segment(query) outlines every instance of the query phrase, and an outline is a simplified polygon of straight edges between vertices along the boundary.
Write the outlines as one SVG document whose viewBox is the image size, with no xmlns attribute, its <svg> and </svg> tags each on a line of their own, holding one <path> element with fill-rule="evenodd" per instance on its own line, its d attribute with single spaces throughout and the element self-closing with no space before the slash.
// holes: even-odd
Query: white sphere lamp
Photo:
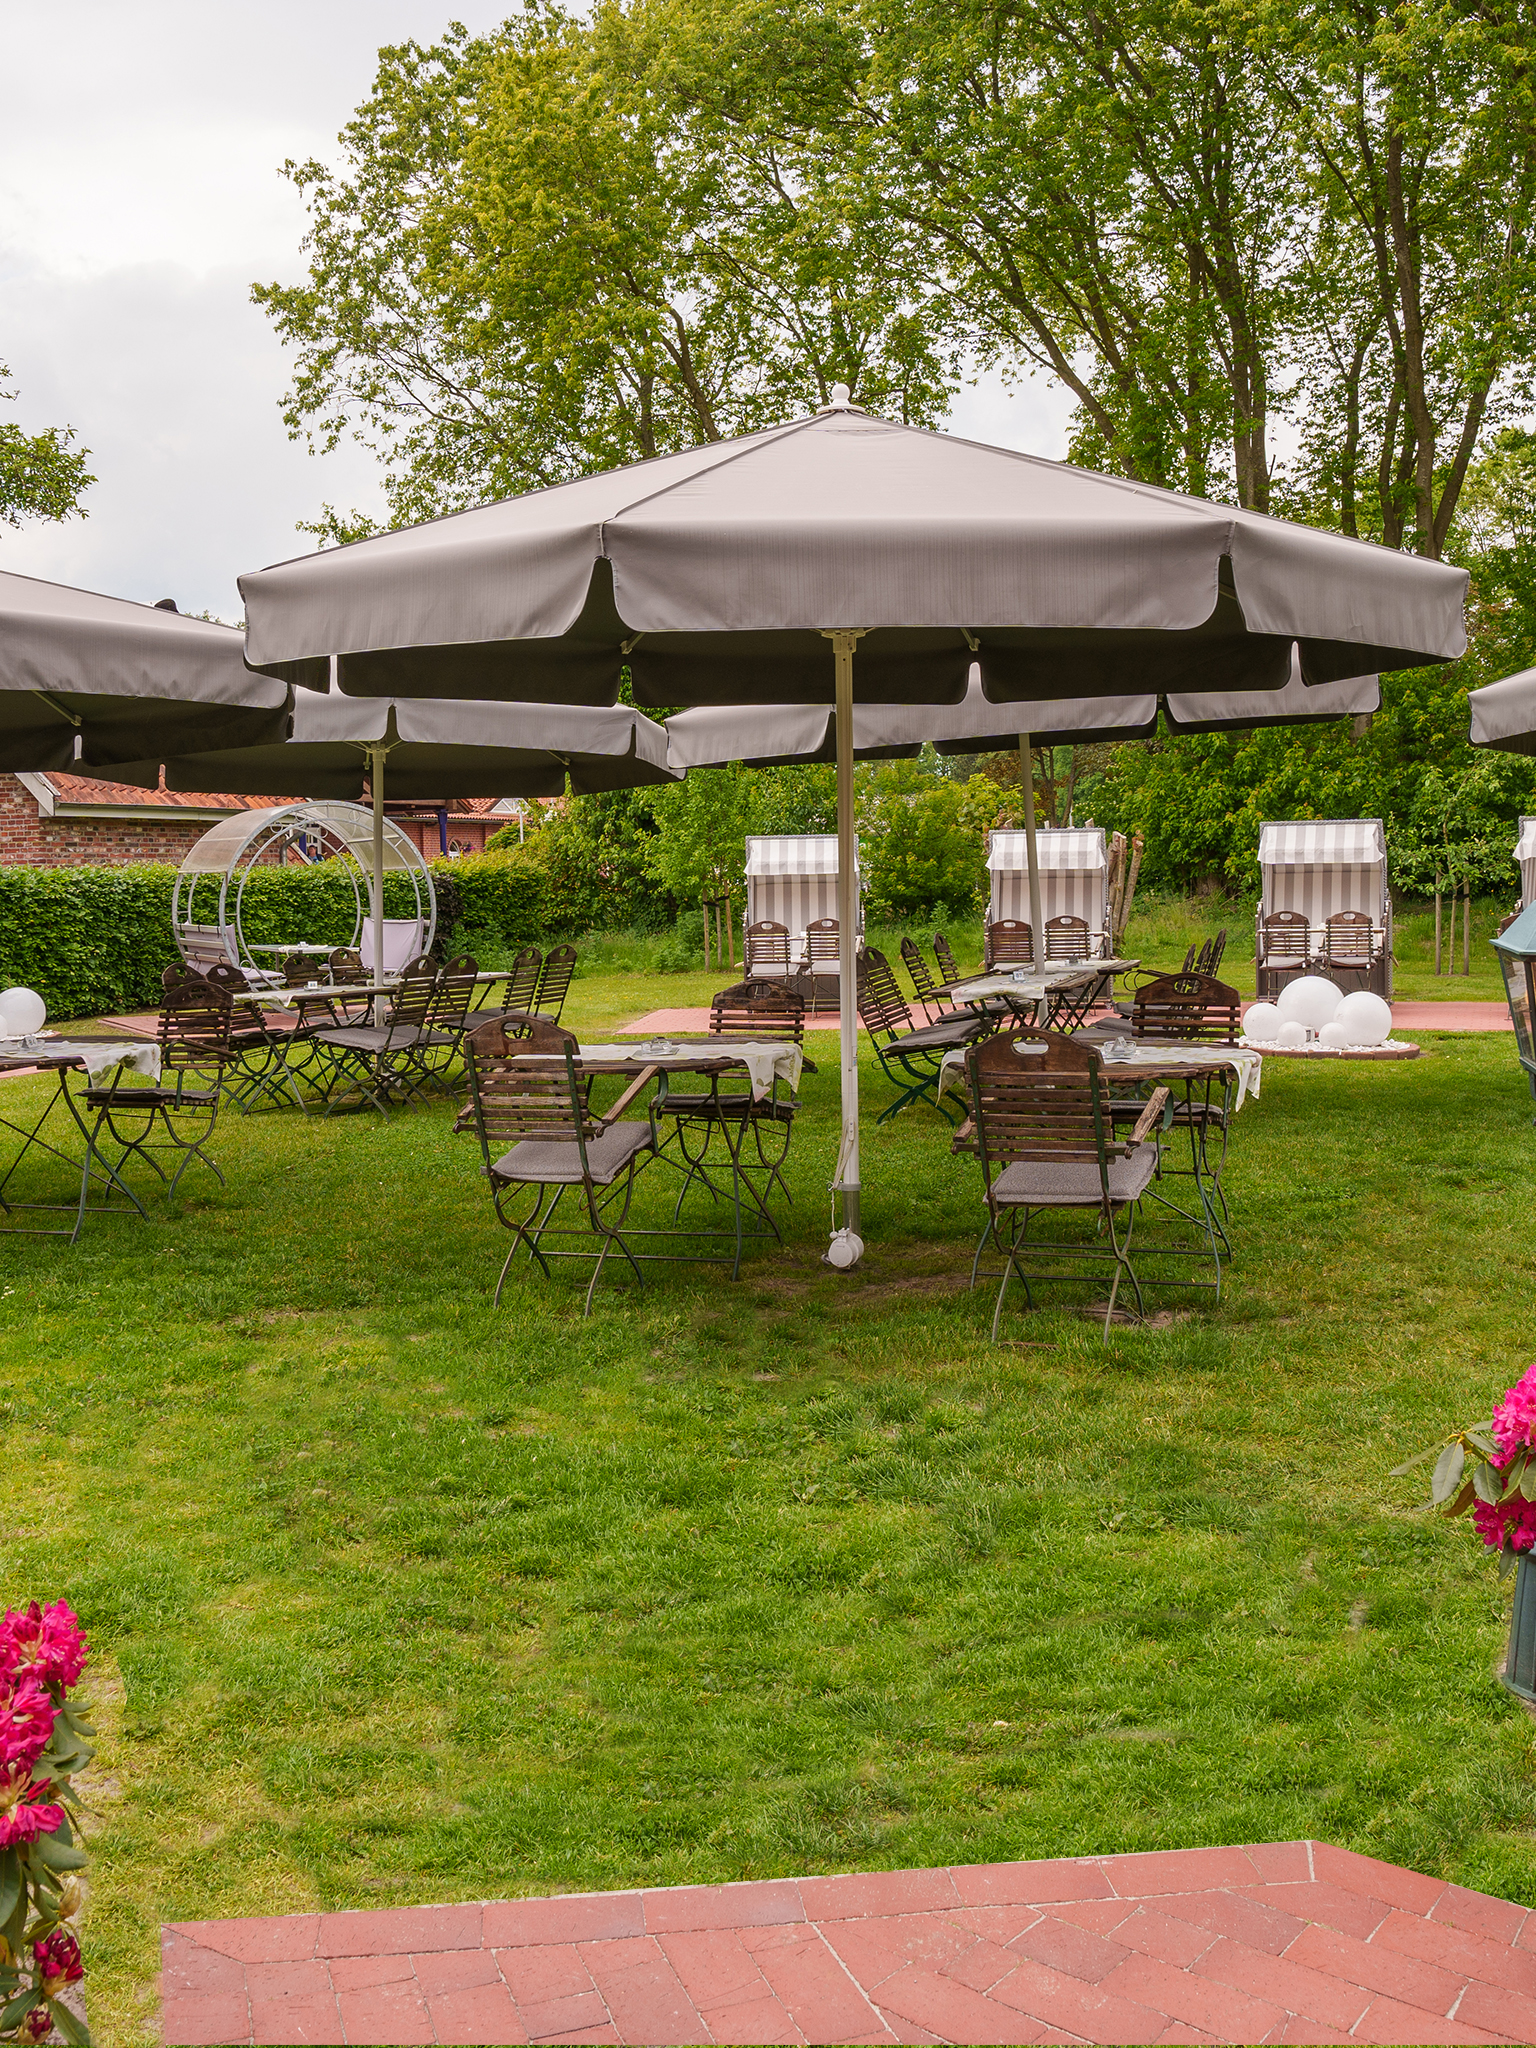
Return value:
<svg viewBox="0 0 1536 2048">
<path fill-rule="evenodd" d="M 1261 1002 L 1250 1006 L 1243 1019 L 1243 1034 L 1251 1041 L 1264 1044 L 1275 1043 L 1283 1019 L 1277 1006 L 1271 1003 Z"/>
<path fill-rule="evenodd" d="M 42 1030 L 47 1014 L 45 1002 L 34 990 L 23 986 L 17 986 L 0 993 L 0 1028 L 8 1037 L 23 1038 L 34 1036 Z"/>
<path fill-rule="evenodd" d="M 1278 996 L 1277 1006 L 1282 1020 L 1299 1022 L 1307 1031 L 1315 1033 L 1334 1017 L 1342 998 L 1337 986 L 1323 977 L 1310 975 L 1300 977 L 1287 984 Z"/>
<path fill-rule="evenodd" d="M 1336 1051 L 1344 1050 L 1353 1042 L 1345 1025 L 1336 1017 L 1321 1028 L 1318 1034 L 1318 1042 L 1325 1049 Z"/>
<path fill-rule="evenodd" d="M 1366 990 L 1357 990 L 1344 997 L 1335 1018 L 1348 1032 L 1348 1043 L 1359 1046 L 1377 1046 L 1386 1042 L 1392 1029 L 1392 1014 L 1390 1006 L 1379 994 Z"/>
<path fill-rule="evenodd" d="M 1276 1035 L 1276 1043 L 1281 1047 L 1287 1049 L 1298 1049 L 1305 1046 L 1307 1038 L 1306 1028 L 1299 1020 L 1291 1019 L 1281 1024 Z"/>
</svg>

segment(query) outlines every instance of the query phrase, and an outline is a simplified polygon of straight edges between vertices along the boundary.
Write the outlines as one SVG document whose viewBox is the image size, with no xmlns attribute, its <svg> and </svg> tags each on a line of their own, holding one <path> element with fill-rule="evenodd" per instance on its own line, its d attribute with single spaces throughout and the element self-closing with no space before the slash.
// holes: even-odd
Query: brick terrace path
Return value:
<svg viewBox="0 0 1536 2048">
<path fill-rule="evenodd" d="M 164 2037 L 168 2043 L 843 2042 L 1536 2042 L 1536 1918 L 1526 1908 L 1320 1843 L 1292 1843 L 412 1908 L 179 1924 L 162 1930 Z"/>
</svg>

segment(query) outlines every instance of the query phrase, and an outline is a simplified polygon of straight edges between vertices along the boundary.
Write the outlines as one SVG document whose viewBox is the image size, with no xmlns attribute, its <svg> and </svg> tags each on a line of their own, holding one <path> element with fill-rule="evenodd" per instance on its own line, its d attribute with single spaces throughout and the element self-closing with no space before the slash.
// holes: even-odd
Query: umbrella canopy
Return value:
<svg viewBox="0 0 1536 2048">
<path fill-rule="evenodd" d="M 1475 745 L 1524 754 L 1536 754 L 1536 668 L 1530 668 L 1468 693 L 1471 741 Z"/>
<path fill-rule="evenodd" d="M 376 756 L 395 800 L 472 796 L 560 797 L 569 785 L 576 794 L 609 791 L 675 780 L 668 763 L 664 728 L 628 707 L 507 704 L 449 700 L 362 699 L 302 693 L 294 699 L 291 737 L 271 744 L 173 756 L 164 761 L 165 782 L 170 789 L 195 790 L 216 785 L 235 793 L 358 798 L 373 779 Z M 134 764 L 132 778 L 154 785 L 160 762 Z"/>
<path fill-rule="evenodd" d="M 1244 730 L 1265 725 L 1307 723 L 1374 712 L 1380 705 L 1379 677 L 1368 674 L 1314 687 L 1302 681 L 1299 656 L 1293 654 L 1292 679 L 1279 691 L 1156 695 L 1048 700 L 999 706 L 987 699 L 975 668 L 964 700 L 956 706 L 854 706 L 853 749 L 856 760 L 914 757 L 926 743 L 943 753 L 969 753 L 1014 746 L 1023 734 L 1036 746 L 1145 738 L 1155 733 L 1160 710 L 1176 731 Z M 739 761 L 754 767 L 832 761 L 836 759 L 836 714 L 828 707 L 784 704 L 695 708 L 667 719 L 668 760 L 675 769 L 686 770 Z"/>
<path fill-rule="evenodd" d="M 110 597 L 0 571 L 0 762 L 8 771 L 72 771 L 82 766 L 108 770 L 154 753 L 280 741 L 285 730 L 291 695 L 284 683 L 246 668 L 243 636 L 234 629 L 177 614 L 176 610 Z"/>
<path fill-rule="evenodd" d="M 1019 453 L 872 418 L 842 402 L 804 421 L 665 457 L 317 553 L 241 577 L 253 666 L 323 686 L 320 659 L 337 654 L 341 688 L 354 693 L 613 702 L 626 664 L 642 706 L 833 700 L 829 631 L 860 632 L 854 689 L 859 702 L 958 702 L 973 659 L 993 700 L 1282 687 L 1296 641 L 1308 683 L 1461 655 L 1466 572 L 1373 545 Z"/>
</svg>

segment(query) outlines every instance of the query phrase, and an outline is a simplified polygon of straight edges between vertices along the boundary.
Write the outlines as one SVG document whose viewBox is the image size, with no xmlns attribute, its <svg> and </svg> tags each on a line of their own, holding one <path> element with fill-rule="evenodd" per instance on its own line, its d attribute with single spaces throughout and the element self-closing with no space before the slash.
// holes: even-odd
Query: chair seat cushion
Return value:
<svg viewBox="0 0 1536 2048">
<path fill-rule="evenodd" d="M 901 1034 L 888 1043 L 887 1050 L 898 1053 L 907 1051 L 946 1050 L 965 1044 L 977 1036 L 983 1027 L 984 1020 L 974 1015 L 955 1015 Z"/>
<path fill-rule="evenodd" d="M 793 1101 L 765 1099 L 755 1103 L 749 1094 L 740 1093 L 725 1095 L 669 1093 L 655 1105 L 661 1114 L 705 1119 L 738 1120 L 744 1116 L 789 1122 L 799 1104 Z"/>
<path fill-rule="evenodd" d="M 500 1180 L 577 1186 L 582 1181 L 580 1151 L 573 1141 L 523 1140 L 493 1165 L 491 1172 Z M 654 1149 L 650 1122 L 625 1121 L 608 1127 L 586 1147 L 589 1174 L 596 1185 L 611 1185 L 639 1154 Z"/>
<path fill-rule="evenodd" d="M 417 1026 L 355 1025 L 323 1028 L 309 1034 L 314 1041 L 339 1048 L 374 1053 L 407 1048 L 419 1042 L 423 1034 Z"/>
<path fill-rule="evenodd" d="M 993 1199 L 1002 1207 L 1100 1206 L 1103 1196 L 1098 1166 L 1090 1161 L 1015 1161 L 993 1182 Z M 1110 1158 L 1107 1177 L 1111 1201 L 1118 1203 L 1133 1201 L 1143 1193 L 1153 1177 L 1158 1161 L 1158 1148 L 1146 1142 L 1134 1148 L 1129 1155 Z"/>
<path fill-rule="evenodd" d="M 208 1107 L 218 1101 L 218 1091 L 183 1089 L 179 1096 L 174 1088 L 147 1085 L 142 1087 L 125 1086 L 87 1089 L 84 1098 L 89 1106 L 123 1109 L 151 1109 L 163 1107 L 181 1107 L 189 1110 Z"/>
</svg>

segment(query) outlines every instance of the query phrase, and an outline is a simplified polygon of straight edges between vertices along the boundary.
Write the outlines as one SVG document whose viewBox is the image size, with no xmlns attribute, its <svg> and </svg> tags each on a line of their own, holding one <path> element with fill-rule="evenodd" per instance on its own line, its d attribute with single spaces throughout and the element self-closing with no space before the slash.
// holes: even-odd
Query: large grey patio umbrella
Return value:
<svg viewBox="0 0 1536 2048">
<path fill-rule="evenodd" d="M 856 761 L 913 757 L 928 743 L 942 753 L 976 752 L 1019 745 L 1033 931 L 1042 930 L 1033 782 L 1033 746 L 1149 738 L 1156 730 L 1160 711 L 1174 731 L 1210 732 L 1304 723 L 1372 713 L 1380 707 L 1380 677 L 1369 674 L 1311 687 L 1303 682 L 1298 655 L 1293 655 L 1291 679 L 1281 690 L 1064 699 L 997 706 L 984 696 L 979 671 L 973 670 L 965 699 L 958 706 L 854 706 L 852 717 L 853 754 Z M 836 757 L 836 710 L 791 704 L 696 708 L 680 712 L 666 722 L 670 763 L 684 771 L 739 761 L 751 767 L 834 761 Z"/>
<path fill-rule="evenodd" d="M 355 698 L 301 691 L 294 700 L 290 736 L 270 744 L 204 752 L 132 764 L 124 778 L 155 786 L 162 766 L 167 788 L 189 790 L 214 787 L 234 793 L 358 799 L 370 791 L 374 817 L 371 901 L 377 980 L 383 972 L 383 831 L 386 790 L 397 799 L 475 795 L 541 797 L 597 793 L 676 780 L 668 765 L 664 728 L 629 707 Z"/>
<path fill-rule="evenodd" d="M 840 850 L 842 1142 L 834 1184 L 856 1229 L 859 1189 L 854 974 L 851 715 L 854 702 L 958 704 L 973 661 L 994 701 L 1179 690 L 1281 688 L 1296 644 L 1307 683 L 1459 656 L 1466 572 L 1307 528 L 865 415 L 838 386 L 831 406 L 810 419 L 603 474 L 274 566 L 241 578 L 252 664 L 295 681 L 312 680 L 332 654 L 346 692 L 612 702 L 627 667 L 636 703 L 649 707 L 797 701 L 838 705 Z"/>
<path fill-rule="evenodd" d="M 1536 668 L 1529 668 L 1468 693 L 1471 741 L 1474 745 L 1523 754 L 1536 754 Z"/>
<path fill-rule="evenodd" d="M 244 636 L 235 629 L 180 615 L 171 607 L 142 604 L 0 571 L 0 766 L 11 771 L 108 770 L 158 749 L 178 751 L 281 740 L 292 694 L 284 683 L 246 668 Z"/>
</svg>

